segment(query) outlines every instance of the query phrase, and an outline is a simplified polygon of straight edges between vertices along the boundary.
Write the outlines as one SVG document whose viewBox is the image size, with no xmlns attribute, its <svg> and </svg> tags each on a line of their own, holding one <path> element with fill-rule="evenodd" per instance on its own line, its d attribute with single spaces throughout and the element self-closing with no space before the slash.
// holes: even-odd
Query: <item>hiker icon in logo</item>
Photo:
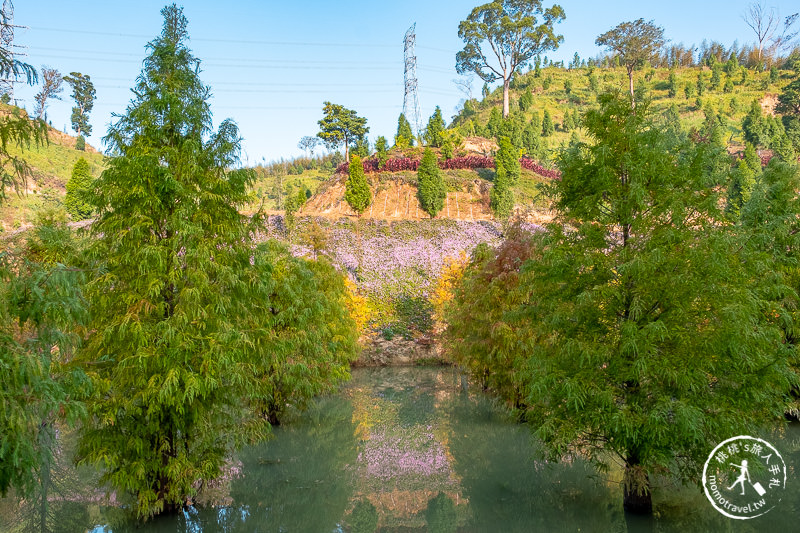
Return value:
<svg viewBox="0 0 800 533">
<path fill-rule="evenodd" d="M 703 475 L 703 486 L 707 497 L 718 511 L 728 517 L 739 519 L 755 518 L 769 511 L 779 502 L 785 488 L 787 468 L 779 452 L 769 443 L 762 439 L 746 436 L 739 436 L 724 441 L 715 447 L 704 466 Z M 748 491 L 747 484 L 753 489 Z"/>
</svg>

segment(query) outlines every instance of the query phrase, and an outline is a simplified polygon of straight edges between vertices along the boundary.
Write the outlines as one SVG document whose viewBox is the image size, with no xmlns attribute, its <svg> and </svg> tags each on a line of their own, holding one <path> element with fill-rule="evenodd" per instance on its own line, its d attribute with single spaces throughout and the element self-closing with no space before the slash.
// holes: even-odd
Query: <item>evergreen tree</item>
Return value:
<svg viewBox="0 0 800 533">
<path fill-rule="evenodd" d="M 530 89 L 526 89 L 520 98 L 519 102 L 520 110 L 524 112 L 529 110 L 533 108 L 534 102 L 534 98 L 532 93 Z"/>
<path fill-rule="evenodd" d="M 442 134 L 445 128 L 445 125 L 440 108 L 437 106 L 433 114 L 430 118 L 427 125 L 424 136 L 424 139 L 427 145 L 438 148 L 442 147 L 443 139 Z"/>
<path fill-rule="evenodd" d="M 250 198 L 246 188 L 253 178 L 252 172 L 237 170 L 240 137 L 234 122 L 227 120 L 208 138 L 212 120 L 207 100 L 211 92 L 198 79 L 198 62 L 187 47 L 187 20 L 174 4 L 163 9 L 163 33 L 148 44 L 149 51 L 127 112 L 111 125 L 105 141 L 115 155 L 95 184 L 95 201 L 99 216 L 92 228 L 91 256 L 102 264 L 101 274 L 88 284 L 87 295 L 93 313 L 86 342 L 77 360 L 92 379 L 94 390 L 78 449 L 79 462 L 100 464 L 104 468 L 103 482 L 134 495 L 136 515 L 143 518 L 183 505 L 197 490 L 198 483 L 217 478 L 234 448 L 242 442 L 264 438 L 270 428 L 266 420 L 243 409 L 242 398 L 249 396 L 256 384 L 257 370 L 271 361 L 271 354 L 261 349 L 270 333 L 262 325 L 270 314 L 271 279 L 264 254 L 254 250 L 246 217 L 238 211 Z"/>
<path fill-rule="evenodd" d="M 740 233 L 720 224 L 719 195 L 708 183 L 716 181 L 705 170 L 713 166 L 707 148 L 669 137 L 647 117 L 645 106 L 639 105 L 633 115 L 626 97 L 603 96 L 600 110 L 588 112 L 584 124 L 596 143 L 567 149 L 560 163 L 562 177 L 549 188 L 562 215 L 535 248 L 536 260 L 526 264 L 519 309 L 525 321 L 507 325 L 511 329 L 527 326 L 517 334 L 533 346 L 520 379 L 528 379 L 526 417 L 553 456 L 577 453 L 601 464 L 613 455 L 624 463 L 622 490 L 625 511 L 647 513 L 652 511 L 650 478 L 655 472 L 679 469 L 682 479 L 695 479 L 708 453 L 708 443 L 757 430 L 767 419 L 780 417 L 785 404 L 785 393 L 794 378 L 788 365 L 790 351 L 764 311 L 765 304 L 751 282 L 765 273 L 757 271 L 764 263 L 748 262 Z"/>
<path fill-rule="evenodd" d="M 518 181 L 520 174 L 520 164 L 518 158 L 518 151 L 513 145 L 507 137 L 502 137 L 499 142 L 499 149 L 495 158 L 496 170 L 494 184 L 490 194 L 490 205 L 494 213 L 496 218 L 507 218 L 513 210 L 514 202 L 512 187 L 514 187 Z"/>
<path fill-rule="evenodd" d="M 569 109 L 565 110 L 564 118 L 562 123 L 562 127 L 565 132 L 572 131 L 575 127 L 574 119 Z"/>
<path fill-rule="evenodd" d="M 552 119 L 548 110 L 546 109 L 543 116 L 542 123 L 542 137 L 548 137 L 554 134 L 555 130 L 554 125 Z"/>
<path fill-rule="evenodd" d="M 410 124 L 403 113 L 401 113 L 398 119 L 398 123 L 397 132 L 394 139 L 394 143 L 396 147 L 401 148 L 410 147 L 414 146 L 414 134 L 412 131 Z"/>
<path fill-rule="evenodd" d="M 438 164 L 435 153 L 430 148 L 426 148 L 423 154 L 421 162 L 418 168 L 418 199 L 423 210 L 429 214 L 430 218 L 434 218 L 444 206 L 444 202 L 446 198 L 446 190 Z"/>
<path fill-rule="evenodd" d="M 768 138 L 769 134 L 767 125 L 762 112 L 761 107 L 758 101 L 754 100 L 751 105 L 750 109 L 744 118 L 742 124 L 742 131 L 746 142 L 752 144 L 757 148 L 768 144 Z"/>
<path fill-rule="evenodd" d="M 674 70 L 670 70 L 669 76 L 668 87 L 668 97 L 673 98 L 677 95 L 678 85 L 676 72 Z"/>
<path fill-rule="evenodd" d="M 378 163 L 378 168 L 383 169 L 388 159 L 388 143 L 387 139 L 383 136 L 379 136 L 376 141 L 375 145 L 376 151 L 376 156 Z"/>
<path fill-rule="evenodd" d="M 523 132 L 523 146 L 527 155 L 534 158 L 538 157 L 542 147 L 541 138 L 541 126 L 538 113 L 534 113 L 533 116 Z"/>
<path fill-rule="evenodd" d="M 48 526 L 47 506 L 52 462 L 59 447 L 56 436 L 56 422 L 65 423 L 72 426 L 85 415 L 85 408 L 80 400 L 86 393 L 85 375 L 77 369 L 69 368 L 68 363 L 79 343 L 78 329 L 86 325 L 86 307 L 82 292 L 85 276 L 83 266 L 78 260 L 80 250 L 72 236 L 65 220 L 47 211 L 37 217 L 36 225 L 25 233 L 24 239 L 18 246 L 9 242 L 0 253 L 0 399 L 0 497 L 6 496 L 9 489 L 16 489 L 16 495 L 30 502 L 38 502 L 36 527 L 46 531 Z"/>
<path fill-rule="evenodd" d="M 493 107 L 490 112 L 490 115 L 487 124 L 486 128 L 491 136 L 491 137 L 498 138 L 503 132 L 504 126 L 505 126 L 503 117 L 501 112 L 499 108 Z"/>
<path fill-rule="evenodd" d="M 66 194 L 64 200 L 64 206 L 66 210 L 74 220 L 83 220 L 89 218 L 92 214 L 93 210 L 89 197 L 93 182 L 88 162 L 83 158 L 79 158 L 75 164 L 72 171 L 71 177 L 66 184 Z"/>
<path fill-rule="evenodd" d="M 356 212 L 359 217 L 370 204 L 372 200 L 370 189 L 366 179 L 361 158 L 357 155 L 353 155 L 349 165 L 349 176 L 346 183 L 345 198 L 350 207 Z"/>
<path fill-rule="evenodd" d="M 761 174 L 761 163 L 753 144 L 747 143 L 743 159 L 738 164 L 736 169 L 732 174 L 732 178 L 728 188 L 726 207 L 726 213 L 730 217 L 734 219 L 738 218 L 742 208 L 749 199 L 752 191 L 758 178 Z"/>
</svg>

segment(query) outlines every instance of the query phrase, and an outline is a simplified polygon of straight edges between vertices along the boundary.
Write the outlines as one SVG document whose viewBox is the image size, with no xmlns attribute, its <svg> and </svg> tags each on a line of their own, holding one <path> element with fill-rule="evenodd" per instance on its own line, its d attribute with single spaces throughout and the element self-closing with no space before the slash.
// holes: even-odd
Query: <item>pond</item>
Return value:
<svg viewBox="0 0 800 533">
<path fill-rule="evenodd" d="M 139 531 L 168 532 L 308 532 L 312 533 L 376 531 L 389 532 L 429 531 L 435 532 L 626 531 L 796 531 L 800 522 L 800 480 L 794 476 L 800 463 L 800 426 L 791 424 L 782 434 L 766 436 L 782 454 L 788 468 L 787 491 L 777 508 L 753 520 L 732 520 L 715 511 L 700 489 L 660 480 L 654 494 L 655 515 L 651 520 L 626 520 L 621 504 L 620 471 L 612 471 L 599 475 L 580 459 L 553 465 L 542 460 L 527 428 L 514 423 L 486 397 L 475 391 L 463 392 L 458 374 L 450 367 L 355 368 L 352 380 L 336 395 L 320 399 L 309 409 L 276 429 L 272 441 L 243 449 L 238 455 L 227 478 L 207 491 L 195 505 L 176 515 L 162 517 L 137 527 L 120 508 L 62 497 L 51 504 L 54 531 L 90 531 L 100 533 Z"/>
</svg>

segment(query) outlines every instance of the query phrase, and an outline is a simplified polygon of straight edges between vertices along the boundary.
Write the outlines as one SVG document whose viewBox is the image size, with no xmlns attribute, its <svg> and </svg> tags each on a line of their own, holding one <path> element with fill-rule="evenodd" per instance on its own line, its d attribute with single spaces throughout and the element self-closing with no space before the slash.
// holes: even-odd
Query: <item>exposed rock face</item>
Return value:
<svg viewBox="0 0 800 533">
<path fill-rule="evenodd" d="M 361 342 L 364 347 L 354 366 L 393 366 L 414 365 L 423 362 L 430 363 L 439 362 L 444 363 L 440 348 L 432 339 L 425 337 L 418 339 L 407 340 L 400 336 L 396 336 L 388 340 L 374 333 L 362 337 Z"/>
</svg>

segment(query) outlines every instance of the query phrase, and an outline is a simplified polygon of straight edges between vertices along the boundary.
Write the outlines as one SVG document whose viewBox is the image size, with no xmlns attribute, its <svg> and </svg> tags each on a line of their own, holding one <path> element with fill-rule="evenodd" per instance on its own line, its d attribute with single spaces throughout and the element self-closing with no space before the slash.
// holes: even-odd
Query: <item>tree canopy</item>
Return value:
<svg viewBox="0 0 800 533">
<path fill-rule="evenodd" d="M 649 117 L 646 103 L 641 103 L 634 114 L 626 97 L 616 94 L 600 96 L 600 109 L 588 111 L 583 123 L 592 143 L 575 143 L 561 155 L 561 179 L 552 181 L 547 190 L 560 213 L 546 231 L 532 236 L 523 249 L 507 245 L 486 268 L 498 282 L 472 282 L 459 297 L 477 301 L 485 294 L 505 307 L 490 318 L 491 337 L 468 337 L 472 356 L 462 362 L 498 376 L 497 385 L 543 442 L 553 458 L 577 453 L 602 467 L 614 457 L 624 466 L 622 493 L 626 511 L 651 512 L 651 475 L 670 472 L 684 480 L 697 479 L 711 444 L 737 434 L 753 432 L 767 420 L 780 420 L 788 402 L 788 390 L 798 379 L 791 365 L 795 351 L 769 310 L 786 311 L 767 295 L 784 293 L 786 282 L 772 275 L 769 263 L 752 257 L 745 233 L 723 223 L 721 176 L 716 174 L 717 160 L 728 156 L 713 145 L 673 136 Z M 519 277 L 511 284 L 499 277 L 510 271 Z M 469 314 L 475 313 L 466 299 L 458 306 Z M 465 280 L 480 279 L 479 274 L 465 274 Z M 472 320 L 460 314 L 450 320 Z"/>
<path fill-rule="evenodd" d="M 343 144 L 345 148 L 345 160 L 349 160 L 349 147 L 355 141 L 365 136 L 370 130 L 366 125 L 367 119 L 357 116 L 356 112 L 338 104 L 325 101 L 323 108 L 324 117 L 318 121 L 320 132 L 316 135 L 324 142 L 328 148 L 332 150 Z"/>
<path fill-rule="evenodd" d="M 241 142 L 235 123 L 227 120 L 211 135 L 211 115 L 207 101 L 210 90 L 198 79 L 198 61 L 186 46 L 188 21 L 174 4 L 163 9 L 164 23 L 161 35 L 150 42 L 134 94 L 125 114 L 110 126 L 105 142 L 116 155 L 96 182 L 94 200 L 98 213 L 89 255 L 102 265 L 102 273 L 87 284 L 87 297 L 93 314 L 79 359 L 93 382 L 94 392 L 78 450 L 79 461 L 102 465 L 105 482 L 136 497 L 135 511 L 142 519 L 183 504 L 197 490 L 198 482 L 218 477 L 231 450 L 246 439 L 262 439 L 270 428 L 265 418 L 245 414 L 241 400 L 254 388 L 253 358 L 266 365 L 270 356 L 258 350 L 264 329 L 243 327 L 243 318 L 267 314 L 271 284 L 265 254 L 250 251 L 250 231 L 238 209 L 247 201 L 251 172 L 235 170 Z"/>
<path fill-rule="evenodd" d="M 650 59 L 662 48 L 665 42 L 663 34 L 663 28 L 656 26 L 652 21 L 646 22 L 641 18 L 631 22 L 624 22 L 596 38 L 595 43 L 599 46 L 603 46 L 615 52 L 620 58 L 627 71 L 629 79 L 629 88 L 632 104 L 635 104 L 633 77 L 633 71 Z"/>
<path fill-rule="evenodd" d="M 71 122 L 73 130 L 79 135 L 90 135 L 92 130 L 91 124 L 89 122 L 89 115 L 92 110 L 96 96 L 96 92 L 89 75 L 85 75 L 77 72 L 72 72 L 67 76 L 63 76 L 63 81 L 65 81 L 72 87 L 72 97 L 77 105 L 72 108 Z"/>
<path fill-rule="evenodd" d="M 361 158 L 357 155 L 353 155 L 349 164 L 349 176 L 346 182 L 345 199 L 352 209 L 360 216 L 372 202 L 372 198 L 370 189 L 366 179 Z"/>
<path fill-rule="evenodd" d="M 554 33 L 553 26 L 565 19 L 564 8 L 556 4 L 544 10 L 541 0 L 496 0 L 474 8 L 466 19 L 459 24 L 458 36 L 465 42 L 465 47 L 456 54 L 456 70 L 460 74 L 473 72 L 486 82 L 503 80 L 503 116 L 507 117 L 509 113 L 509 86 L 516 72 L 533 58 L 549 50 L 556 50 L 563 40 L 563 36 Z M 488 45 L 490 52 L 486 51 L 484 44 Z"/>
<path fill-rule="evenodd" d="M 403 113 L 401 113 L 398 118 L 398 125 L 396 134 L 394 138 L 395 147 L 407 147 L 414 146 L 414 134 L 409 122 Z"/>
</svg>

